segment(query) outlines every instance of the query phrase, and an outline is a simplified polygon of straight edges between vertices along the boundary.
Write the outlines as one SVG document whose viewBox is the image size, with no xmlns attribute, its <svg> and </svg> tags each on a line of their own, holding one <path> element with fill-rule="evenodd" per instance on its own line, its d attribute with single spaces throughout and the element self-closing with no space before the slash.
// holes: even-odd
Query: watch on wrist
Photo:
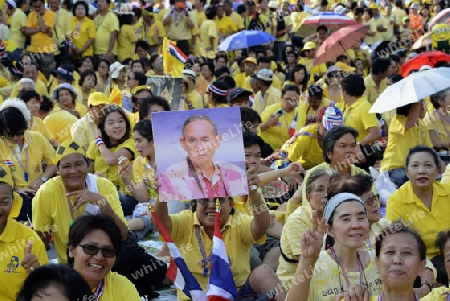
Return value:
<svg viewBox="0 0 450 301">
<path fill-rule="evenodd" d="M 40 179 L 44 184 L 48 179 L 47 177 L 43 176 L 41 176 Z"/>
</svg>

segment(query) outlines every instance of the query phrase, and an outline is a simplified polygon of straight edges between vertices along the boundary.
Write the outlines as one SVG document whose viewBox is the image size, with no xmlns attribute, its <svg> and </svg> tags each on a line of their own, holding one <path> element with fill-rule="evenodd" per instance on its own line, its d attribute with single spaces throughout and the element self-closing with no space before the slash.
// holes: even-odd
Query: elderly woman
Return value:
<svg viewBox="0 0 450 301">
<path fill-rule="evenodd" d="M 186 252 L 186 248 L 180 248 L 184 256 L 187 266 L 205 291 L 210 271 L 210 255 L 212 248 L 212 241 L 214 230 L 214 220 L 216 204 L 215 200 L 219 200 L 221 213 L 220 218 L 223 238 L 231 264 L 230 268 L 233 274 L 235 283 L 239 291 L 238 295 L 243 296 L 267 293 L 281 285 L 273 270 L 268 265 L 262 264 L 250 273 L 250 249 L 253 243 L 261 243 L 265 241 L 265 233 L 270 223 L 269 213 L 263 198 L 257 189 L 251 191 L 248 196 L 248 200 L 253 212 L 253 216 L 235 209 L 233 199 L 228 197 L 213 199 L 194 199 L 192 211 L 185 210 L 177 214 L 169 215 L 167 209 L 167 202 L 155 201 L 155 211 L 170 234 L 178 247 L 189 245 L 193 247 Z M 247 171 L 248 185 L 257 185 L 259 181 L 255 166 L 251 166 Z M 282 289 L 275 295 L 275 300 L 285 300 L 285 294 Z M 178 290 L 178 300 L 189 300 L 185 294 Z"/>
<path fill-rule="evenodd" d="M 34 81 L 32 79 L 28 78 L 23 78 L 19 80 L 18 93 L 19 91 L 19 93 L 24 90 L 35 90 L 36 86 Z"/>
<path fill-rule="evenodd" d="M 316 211 L 312 212 L 313 228 L 302 237 L 302 252 L 289 294 L 286 300 L 290 301 L 317 300 L 318 295 L 322 301 L 335 300 L 338 295 L 344 293 L 356 284 L 369 287 L 369 296 L 377 296 L 383 291 L 383 284 L 377 272 L 375 261 L 368 251 L 361 248 L 367 240 L 369 232 L 369 225 L 367 211 L 363 201 L 356 195 L 349 193 L 339 193 L 330 199 L 324 209 L 323 217 L 319 224 Z M 327 245 L 327 250 L 321 251 L 323 243 L 323 236 L 325 229 L 328 236 L 333 238 L 335 242 L 331 246 Z M 304 275 L 313 275 L 308 277 Z"/>
<path fill-rule="evenodd" d="M 9 285 L 4 285 L 0 291 L 0 300 L 11 301 L 15 300 L 17 294 L 28 273 L 42 265 L 47 264 L 48 260 L 44 244 L 32 229 L 20 223 L 15 220 L 20 211 L 20 207 L 22 203 L 20 196 L 13 192 L 12 184 L 12 176 L 9 168 L 1 162 L 0 167 L 0 171 L 3 176 L 0 182 L 0 253 L 7 256 L 0 256 L 0 265 L 3 269 L 0 275 L 0 282 Z"/>
<path fill-rule="evenodd" d="M 430 100 L 435 110 L 431 112 L 428 112 L 424 120 L 425 125 L 429 130 L 429 135 L 434 148 L 437 150 L 441 150 L 448 151 L 450 148 L 450 116 L 448 112 L 450 104 L 450 89 L 446 89 L 439 92 L 430 96 Z"/>
<path fill-rule="evenodd" d="M 26 301 L 45 300 L 73 301 L 88 300 L 94 300 L 95 297 L 85 279 L 76 271 L 64 264 L 50 264 L 36 269 L 27 277 L 17 298 L 17 301 Z"/>
<path fill-rule="evenodd" d="M 125 277 L 111 271 L 112 268 L 122 247 L 122 241 L 121 230 L 116 224 L 113 218 L 108 215 L 102 214 L 95 215 L 84 215 L 77 218 L 74 222 L 69 231 L 69 235 L 67 245 L 67 252 L 69 264 L 73 269 L 81 274 L 89 285 L 98 301 L 102 296 L 104 300 L 119 301 L 125 300 L 136 301 L 140 301 L 141 299 L 138 292 L 133 284 Z"/>
<path fill-rule="evenodd" d="M 66 83 L 62 83 L 56 87 L 53 91 L 53 98 L 58 103 L 54 106 L 53 111 L 65 110 L 69 112 L 75 116 L 79 119 L 87 114 L 87 109 L 82 103 L 76 102 L 77 94 L 74 90 L 71 84 Z"/>
<path fill-rule="evenodd" d="M 448 184 L 443 184 L 436 180 L 439 172 L 439 160 L 438 156 L 434 150 L 430 148 L 421 146 L 417 146 L 409 151 L 406 160 L 406 172 L 409 179 L 406 183 L 390 196 L 387 203 L 386 218 L 392 221 L 401 219 L 419 231 L 427 247 L 427 255 L 431 260 L 438 271 L 437 282 L 444 284 L 445 275 L 442 258 L 439 254 L 439 248 L 434 245 L 436 237 L 439 232 L 450 228 L 450 208 L 448 205 L 448 200 L 450 196 L 450 189 Z"/>
<path fill-rule="evenodd" d="M 0 108 L 0 131 L 2 138 L 0 141 L 0 153 L 2 154 L 3 162 L 11 168 L 14 184 L 14 189 L 18 191 L 23 199 L 23 203 L 20 215 L 18 217 L 18 221 L 27 221 L 31 216 L 31 203 L 32 199 L 41 185 L 47 181 L 55 172 L 55 165 L 53 164 L 54 150 L 48 140 L 38 132 L 28 130 L 31 117 L 29 110 L 23 102 L 10 99 L 4 102 Z M 43 163 L 47 164 L 43 169 Z"/>
</svg>

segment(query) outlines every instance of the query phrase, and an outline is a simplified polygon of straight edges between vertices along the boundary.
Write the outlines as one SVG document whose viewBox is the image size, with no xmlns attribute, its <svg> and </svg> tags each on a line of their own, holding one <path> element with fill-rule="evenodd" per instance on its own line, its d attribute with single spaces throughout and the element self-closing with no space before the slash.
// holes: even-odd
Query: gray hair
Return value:
<svg viewBox="0 0 450 301">
<path fill-rule="evenodd" d="M 187 125 L 195 121 L 202 120 L 204 120 L 210 123 L 212 127 L 214 137 L 218 135 L 218 130 L 217 125 L 213 119 L 206 115 L 193 115 L 186 119 L 183 125 L 182 131 L 182 135 L 184 138 L 185 134 L 185 129 Z"/>
<path fill-rule="evenodd" d="M 32 79 L 28 78 L 24 78 L 20 79 L 18 84 L 19 90 L 18 88 L 19 92 L 21 89 L 21 85 L 27 83 L 31 84 L 34 90 L 36 89 L 36 87 L 35 83 Z"/>
</svg>

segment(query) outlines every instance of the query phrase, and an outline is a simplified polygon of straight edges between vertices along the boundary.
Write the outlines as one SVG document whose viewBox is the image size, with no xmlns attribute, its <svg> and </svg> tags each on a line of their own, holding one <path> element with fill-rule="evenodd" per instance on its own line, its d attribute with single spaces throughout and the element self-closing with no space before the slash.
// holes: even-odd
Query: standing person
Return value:
<svg viewBox="0 0 450 301">
<path fill-rule="evenodd" d="M 424 29 L 424 20 L 422 16 L 420 15 L 419 11 L 420 7 L 418 3 L 414 3 L 410 5 L 409 10 L 409 19 L 410 21 L 409 26 L 410 32 L 413 36 L 414 40 L 416 40 L 421 36 L 422 36 Z"/>
<path fill-rule="evenodd" d="M 152 6 L 148 6 L 142 10 L 143 20 L 144 29 L 142 35 L 143 40 L 148 42 L 149 48 L 149 54 L 155 53 L 159 53 L 163 40 L 164 36 L 166 36 L 165 30 L 163 25 L 160 21 L 155 18 L 155 14 Z"/>
<path fill-rule="evenodd" d="M 425 125 L 428 129 L 430 138 L 433 144 L 433 147 L 438 150 L 446 150 L 450 149 L 450 116 L 447 110 L 450 104 L 450 89 L 446 89 L 439 92 L 430 96 L 431 103 L 433 104 L 434 110 L 430 112 L 428 112 L 424 120 Z"/>
<path fill-rule="evenodd" d="M 19 61 L 20 57 L 25 49 L 25 42 L 26 38 L 25 34 L 27 23 L 27 18 L 26 14 L 28 11 L 28 1 L 24 0 L 17 0 L 16 3 L 17 7 L 12 17 L 11 28 L 11 35 L 10 40 L 16 45 L 16 49 L 12 52 L 7 53 L 9 57 L 13 61 Z"/>
<path fill-rule="evenodd" d="M 88 56 L 92 57 L 94 54 L 94 43 L 96 35 L 94 22 L 88 17 L 89 7 L 85 1 L 77 1 L 74 5 L 72 9 L 73 16 L 70 20 L 71 38 L 74 57 L 81 58 Z"/>
<path fill-rule="evenodd" d="M 224 12 L 225 10 L 225 15 L 230 18 L 235 25 L 237 29 L 237 31 L 240 31 L 244 29 L 244 25 L 242 17 L 237 13 L 233 11 L 233 1 L 231 0 L 224 0 L 223 2 Z"/>
<path fill-rule="evenodd" d="M 28 15 L 27 26 L 24 32 L 26 36 L 32 37 L 31 38 L 30 46 L 28 47 L 28 51 L 34 62 L 38 64 L 40 69 L 47 79 L 49 79 L 52 71 L 54 70 L 56 65 L 53 51 L 54 47 L 54 28 L 56 21 L 56 16 L 53 11 L 46 9 L 44 0 L 32 0 L 31 3 L 34 11 Z"/>
<path fill-rule="evenodd" d="M 224 5 L 221 4 L 217 6 L 217 15 L 215 21 L 217 27 L 218 43 L 220 44 L 225 38 L 234 33 L 238 31 L 236 25 L 225 13 Z"/>
<path fill-rule="evenodd" d="M 253 107 L 252 107 L 258 114 L 262 114 L 265 109 L 275 104 L 279 104 L 281 97 L 281 93 L 278 89 L 273 86 L 273 72 L 269 69 L 264 68 L 257 71 L 256 76 L 256 82 L 255 84 L 258 90 L 258 92 L 254 98 Z"/>
<path fill-rule="evenodd" d="M 60 8 L 61 0 L 48 0 L 49 7 L 55 14 L 54 35 L 53 42 L 57 47 L 54 48 L 55 60 L 60 64 L 68 54 L 68 49 L 66 46 L 66 37 L 70 34 L 71 30 L 70 22 L 68 22 L 71 17 L 70 13 L 66 10 Z"/>
<path fill-rule="evenodd" d="M 106 58 L 111 62 L 113 62 L 117 55 L 117 40 L 119 29 L 119 24 L 118 19 L 115 14 L 109 11 L 111 0 L 98 0 L 98 14 L 94 20 L 96 31 L 96 37 L 94 45 L 94 52 L 98 59 Z"/>
<path fill-rule="evenodd" d="M 217 31 L 217 27 L 216 22 L 214 22 L 217 12 L 216 6 L 211 6 L 205 11 L 206 19 L 200 27 L 199 32 L 200 42 L 200 48 L 202 52 L 201 55 L 206 57 L 210 59 L 214 59 L 216 55 L 217 45 L 218 47 Z"/>
<path fill-rule="evenodd" d="M 194 20 L 185 4 L 184 0 L 176 0 L 174 5 L 168 11 L 164 17 L 163 21 L 163 25 L 167 27 L 167 36 L 170 40 L 175 41 L 177 46 L 183 53 L 188 54 L 190 50 L 189 42 L 192 38 L 192 31 L 195 26 Z"/>
<path fill-rule="evenodd" d="M 364 78 L 364 84 L 366 88 L 364 94 L 365 98 L 369 101 L 372 105 L 379 96 L 387 87 L 388 76 L 390 75 L 391 71 L 391 59 L 387 58 L 376 58 L 372 64 L 372 68 L 371 72 L 368 76 Z"/>
<path fill-rule="evenodd" d="M 130 58 L 134 55 L 135 51 L 135 45 L 138 39 L 134 30 L 133 23 L 134 25 L 134 12 L 132 12 L 131 7 L 126 3 L 121 4 L 120 10 L 118 14 L 119 26 L 119 30 L 117 42 L 118 48 L 118 60 L 121 62 L 128 58 Z"/>
</svg>

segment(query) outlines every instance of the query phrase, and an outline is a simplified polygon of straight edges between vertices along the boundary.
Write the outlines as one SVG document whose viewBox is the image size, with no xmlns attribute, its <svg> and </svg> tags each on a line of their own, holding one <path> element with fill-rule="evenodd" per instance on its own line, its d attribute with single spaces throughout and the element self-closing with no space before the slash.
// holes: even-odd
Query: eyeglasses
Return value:
<svg viewBox="0 0 450 301">
<path fill-rule="evenodd" d="M 226 197 L 220 197 L 216 198 L 204 198 L 195 200 L 201 205 L 204 206 L 208 206 L 209 203 L 212 202 L 215 204 L 215 203 L 217 199 L 222 206 L 225 202 L 230 200 L 230 198 Z"/>
<path fill-rule="evenodd" d="M 366 200 L 365 198 L 364 203 L 370 206 L 372 206 L 378 204 L 379 200 L 379 195 L 371 195 L 373 196 L 369 196 Z"/>
<path fill-rule="evenodd" d="M 16 136 L 19 137 L 23 137 L 25 133 L 25 130 L 21 130 L 23 131 L 20 131 L 16 133 L 8 133 L 10 132 L 5 133 L 4 137 L 7 139 L 12 139 Z"/>
<path fill-rule="evenodd" d="M 91 244 L 87 244 L 81 245 L 83 244 L 78 244 L 78 246 L 82 247 L 83 251 L 85 254 L 94 256 L 98 254 L 99 250 L 101 250 L 103 257 L 108 258 L 113 258 L 116 256 L 116 252 L 114 249 L 108 248 L 101 248 Z"/>
</svg>

